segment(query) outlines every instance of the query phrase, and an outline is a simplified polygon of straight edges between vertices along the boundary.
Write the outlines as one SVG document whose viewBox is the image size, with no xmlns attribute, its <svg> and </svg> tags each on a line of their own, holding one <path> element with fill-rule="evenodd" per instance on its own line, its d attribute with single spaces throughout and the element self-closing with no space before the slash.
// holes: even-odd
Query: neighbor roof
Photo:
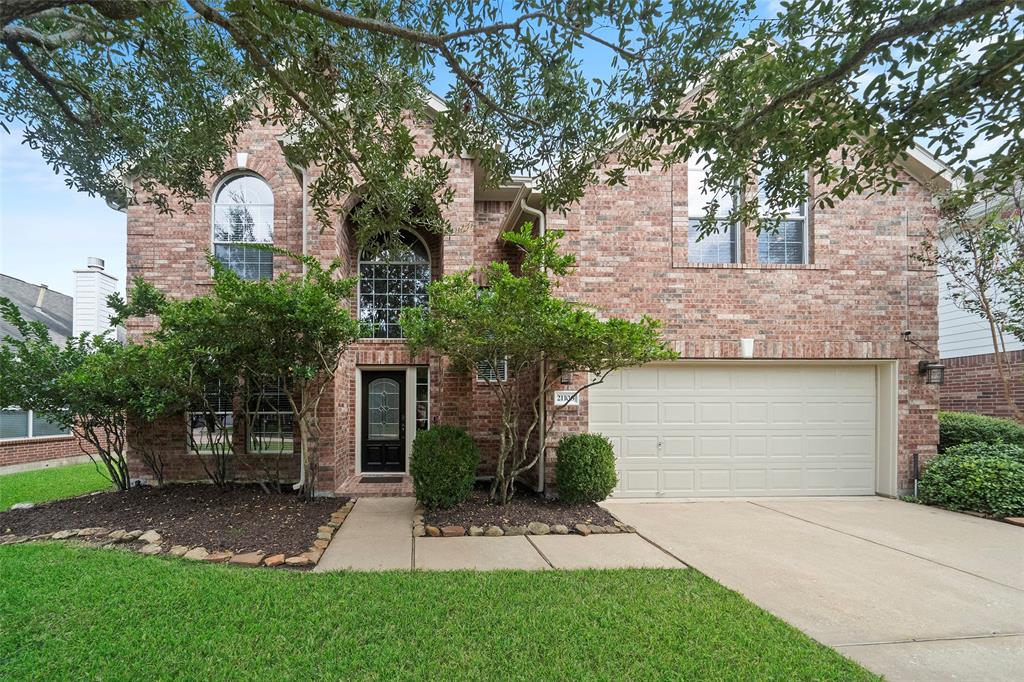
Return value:
<svg viewBox="0 0 1024 682">
<path fill-rule="evenodd" d="M 52 290 L 44 285 L 36 285 L 0 273 L 0 297 L 6 297 L 15 304 L 26 321 L 43 323 L 47 328 L 51 338 L 55 343 L 62 344 L 72 336 L 73 300 L 71 296 Z M 0 338 L 9 337 L 21 338 L 20 333 L 7 321 L 0 317 Z"/>
</svg>

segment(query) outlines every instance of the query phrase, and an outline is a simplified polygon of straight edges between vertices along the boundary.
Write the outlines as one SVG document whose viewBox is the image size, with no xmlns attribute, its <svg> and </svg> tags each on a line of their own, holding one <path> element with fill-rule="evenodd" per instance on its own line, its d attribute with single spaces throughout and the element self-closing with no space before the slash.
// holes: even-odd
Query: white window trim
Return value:
<svg viewBox="0 0 1024 682">
<path fill-rule="evenodd" d="M 355 421 L 355 469 L 356 475 L 371 478 L 375 476 L 394 476 L 401 473 L 409 476 L 413 442 L 416 434 L 415 395 L 415 390 L 407 390 L 410 385 L 415 386 L 417 366 L 395 365 L 383 365 L 379 366 L 357 366 L 355 376 L 355 413 L 357 417 Z M 406 418 L 406 434 L 413 434 L 412 438 L 406 435 L 405 450 L 405 467 L 403 472 L 362 472 L 362 371 L 406 371 L 406 394 L 405 398 Z"/>
<path fill-rule="evenodd" d="M 11 441 L 16 441 L 29 439 L 56 438 L 68 438 L 74 435 L 69 428 L 68 433 L 63 433 L 38 436 L 34 435 L 34 410 L 22 410 L 17 406 L 8 406 L 2 411 L 22 411 L 26 413 L 27 417 L 27 435 L 23 436 L 13 436 L 0 438 L 0 442 Z"/>
<path fill-rule="evenodd" d="M 691 260 L 691 256 L 687 247 L 687 259 L 690 264 L 735 264 L 743 262 L 743 244 L 742 231 L 735 222 L 730 222 L 727 217 L 723 218 L 716 217 L 716 223 L 720 225 L 727 225 L 727 233 L 731 239 L 732 249 L 731 260 L 724 262 Z M 697 206 L 691 205 L 689 200 L 691 192 L 689 185 L 694 168 L 690 165 L 693 159 L 689 157 L 686 161 L 687 199 L 687 243 L 689 248 L 690 221 L 697 220 L 704 220 L 707 216 L 706 210 L 707 202 Z M 734 207 L 740 207 L 745 198 L 740 190 L 739 182 L 732 194 Z M 710 200 L 701 189 L 701 196 Z M 706 177 L 706 168 L 701 170 Z"/>
<path fill-rule="evenodd" d="M 358 276 L 356 297 L 357 307 L 357 319 L 361 320 L 362 302 L 362 283 L 361 270 L 363 265 L 379 265 L 382 261 L 368 260 L 363 260 L 364 249 L 360 249 L 357 256 L 356 271 Z M 400 229 L 399 231 L 407 233 L 416 238 L 422 245 L 426 254 L 426 264 L 432 278 L 433 270 L 433 265 L 431 253 L 428 245 L 425 239 L 419 234 L 412 230 Z M 390 337 L 375 337 L 364 337 L 364 338 L 377 341 L 399 341 L 405 338 L 404 336 Z M 423 263 L 409 261 L 395 264 L 406 264 L 410 265 Z"/>
<path fill-rule="evenodd" d="M 210 237 L 211 253 L 216 254 L 216 245 L 227 245 L 244 246 L 256 244 L 269 245 L 274 246 L 276 236 L 273 230 L 277 204 L 272 187 L 267 179 L 253 171 L 243 170 L 238 170 L 224 175 L 214 186 L 210 196 Z M 225 185 L 239 177 L 252 177 L 264 182 L 271 193 L 271 241 L 267 242 L 253 242 L 219 241 L 215 237 L 217 198 Z M 271 277 L 273 277 L 273 267 L 272 265 Z M 264 207 L 267 204 L 256 204 Z M 212 267 L 210 273 L 212 277 L 213 272 Z"/>
<path fill-rule="evenodd" d="M 811 197 L 811 175 L 809 169 L 805 174 L 805 183 L 809 196 L 797 206 L 802 207 L 802 213 L 788 213 L 781 218 L 781 222 L 793 222 L 800 221 L 802 226 L 801 232 L 802 244 L 801 263 L 760 263 L 760 244 L 758 244 L 758 265 L 811 265 L 810 254 L 810 248 Z M 757 237 L 760 241 L 760 233 Z"/>
</svg>

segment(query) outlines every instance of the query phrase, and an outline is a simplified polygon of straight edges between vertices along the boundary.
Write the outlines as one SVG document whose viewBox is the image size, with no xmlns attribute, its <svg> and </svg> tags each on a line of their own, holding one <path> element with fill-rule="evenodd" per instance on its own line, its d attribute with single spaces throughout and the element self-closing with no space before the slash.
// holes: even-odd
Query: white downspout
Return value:
<svg viewBox="0 0 1024 682">
<path fill-rule="evenodd" d="M 540 430 L 539 435 L 540 453 L 537 491 L 543 493 L 545 488 L 546 450 L 547 433 L 546 428 L 546 391 L 540 403 Z M 526 213 L 537 217 L 538 234 L 542 237 L 546 235 L 546 226 L 545 215 L 542 211 L 529 207 L 525 197 L 520 202 L 521 210 Z M 546 374 L 546 362 L 542 359 L 540 364 L 539 375 L 539 386 L 543 387 Z"/>
<path fill-rule="evenodd" d="M 302 241 L 302 256 L 307 255 L 308 248 L 307 227 L 308 201 L 308 176 L 306 168 L 301 168 L 302 204 L 301 231 Z M 293 485 L 293 490 L 299 491 L 305 484 L 305 461 L 306 455 L 304 447 L 300 447 L 300 477 L 297 483 Z M 303 276 L 307 271 L 307 265 L 303 261 L 302 266 Z"/>
</svg>

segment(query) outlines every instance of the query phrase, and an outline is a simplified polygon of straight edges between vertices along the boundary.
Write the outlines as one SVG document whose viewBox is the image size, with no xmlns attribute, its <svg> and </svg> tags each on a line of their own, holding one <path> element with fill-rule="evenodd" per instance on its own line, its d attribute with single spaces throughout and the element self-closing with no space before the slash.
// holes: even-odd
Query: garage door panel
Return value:
<svg viewBox="0 0 1024 682">
<path fill-rule="evenodd" d="M 589 390 L 590 428 L 611 438 L 617 457 L 620 476 L 617 496 L 718 496 L 870 494 L 874 491 L 876 398 L 875 371 L 871 366 L 764 365 L 695 365 L 646 367 L 613 373 L 604 383 Z"/>
</svg>

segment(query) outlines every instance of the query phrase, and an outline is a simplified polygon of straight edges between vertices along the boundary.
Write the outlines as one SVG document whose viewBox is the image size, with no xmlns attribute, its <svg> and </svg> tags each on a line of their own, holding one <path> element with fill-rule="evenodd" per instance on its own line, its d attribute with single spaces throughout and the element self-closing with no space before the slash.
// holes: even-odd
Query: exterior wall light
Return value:
<svg viewBox="0 0 1024 682">
<path fill-rule="evenodd" d="M 935 362 L 926 360 L 921 360 L 918 364 L 919 373 L 925 377 L 925 384 L 936 384 L 940 385 L 944 383 L 944 378 L 945 366 L 939 362 Z"/>
<path fill-rule="evenodd" d="M 563 372 L 560 377 L 560 383 L 563 385 L 571 385 L 572 381 L 572 377 L 571 373 L 567 372 Z"/>
</svg>

